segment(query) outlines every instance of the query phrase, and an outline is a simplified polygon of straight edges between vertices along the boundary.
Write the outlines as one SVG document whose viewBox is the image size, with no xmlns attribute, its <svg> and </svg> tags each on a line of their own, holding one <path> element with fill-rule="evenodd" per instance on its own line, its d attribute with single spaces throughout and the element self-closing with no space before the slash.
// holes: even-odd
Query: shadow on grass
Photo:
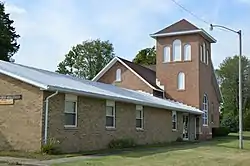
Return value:
<svg viewBox="0 0 250 166">
<path fill-rule="evenodd" d="M 237 142 L 238 136 L 236 135 L 230 135 L 226 137 L 221 137 L 211 139 L 213 140 L 198 142 L 176 142 L 164 144 L 150 145 L 148 145 L 140 146 L 128 149 L 112 150 L 105 150 L 101 152 L 96 151 L 96 153 L 92 152 L 86 153 L 82 153 L 85 155 L 95 155 L 100 156 L 115 155 L 125 157 L 132 157 L 137 158 L 147 156 L 174 151 L 185 150 L 193 149 L 201 147 L 221 147 L 238 149 L 238 147 L 233 144 L 236 140 Z M 247 136 L 243 138 L 246 140 L 250 140 L 250 136 Z"/>
</svg>

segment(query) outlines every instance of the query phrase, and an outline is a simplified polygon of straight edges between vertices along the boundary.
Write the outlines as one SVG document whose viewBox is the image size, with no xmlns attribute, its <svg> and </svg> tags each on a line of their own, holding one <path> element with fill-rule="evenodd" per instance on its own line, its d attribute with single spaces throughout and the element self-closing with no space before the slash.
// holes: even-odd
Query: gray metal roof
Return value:
<svg viewBox="0 0 250 166">
<path fill-rule="evenodd" d="M 68 93 L 71 93 L 99 98 L 108 99 L 118 101 L 126 102 L 159 108 L 167 109 L 185 112 L 196 114 L 202 114 L 202 111 L 194 107 L 170 100 L 158 98 L 153 96 L 150 94 L 122 88 L 111 85 L 82 79 L 71 76 L 59 74 L 57 73 L 35 68 L 30 67 L 8 62 L 0 61 L 0 73 L 14 78 L 35 86 L 41 88 L 41 90 L 56 91 Z"/>
</svg>

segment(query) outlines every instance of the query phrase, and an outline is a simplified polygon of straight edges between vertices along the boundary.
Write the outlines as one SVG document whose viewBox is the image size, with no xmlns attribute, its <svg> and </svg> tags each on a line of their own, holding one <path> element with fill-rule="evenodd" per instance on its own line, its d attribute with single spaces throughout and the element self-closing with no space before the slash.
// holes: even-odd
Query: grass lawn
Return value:
<svg viewBox="0 0 250 166">
<path fill-rule="evenodd" d="M 18 151 L 0 151 L 0 156 L 5 156 L 21 158 L 35 159 L 40 160 L 48 160 L 53 159 L 62 158 L 78 156 L 81 154 L 70 154 L 54 155 L 50 155 L 39 153 L 24 152 Z"/>
<path fill-rule="evenodd" d="M 165 166 L 163 165 L 172 166 L 235 166 L 250 166 L 250 133 L 245 133 L 244 150 L 238 150 L 238 138 L 236 134 L 232 134 L 227 137 L 223 138 L 215 139 L 210 141 L 199 143 L 188 144 L 168 146 L 164 147 L 156 147 L 142 148 L 136 149 L 130 152 L 124 152 L 119 154 L 107 156 L 96 159 L 85 160 L 79 161 L 72 163 L 58 164 L 61 166 L 113 166 L 121 165 L 130 166 Z"/>
</svg>

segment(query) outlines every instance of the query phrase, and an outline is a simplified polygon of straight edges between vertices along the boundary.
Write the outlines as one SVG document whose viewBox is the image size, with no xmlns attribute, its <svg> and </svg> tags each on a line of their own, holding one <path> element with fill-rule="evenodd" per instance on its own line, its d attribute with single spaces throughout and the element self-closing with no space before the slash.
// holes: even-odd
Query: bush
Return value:
<svg viewBox="0 0 250 166">
<path fill-rule="evenodd" d="M 221 126 L 224 127 L 228 128 L 230 131 L 230 132 L 234 133 L 238 132 L 238 121 L 239 123 L 238 118 L 238 116 L 230 115 L 232 114 L 226 114 L 228 115 L 223 115 L 223 117 L 221 121 Z"/>
<path fill-rule="evenodd" d="M 49 139 L 47 143 L 47 144 L 42 145 L 41 149 L 42 153 L 48 154 L 51 155 L 58 154 L 60 153 L 59 146 L 57 146 L 61 143 L 59 141 L 52 138 L 53 139 Z"/>
<path fill-rule="evenodd" d="M 183 139 L 180 137 L 179 136 L 176 140 L 176 142 L 183 142 Z"/>
<path fill-rule="evenodd" d="M 219 137 L 226 136 L 230 133 L 230 129 L 226 127 L 220 127 L 216 128 L 212 128 L 212 137 Z"/>
<path fill-rule="evenodd" d="M 115 140 L 111 140 L 108 146 L 109 146 L 110 149 L 119 149 L 132 147 L 136 146 L 136 144 L 134 140 L 132 139 L 117 139 Z"/>
</svg>

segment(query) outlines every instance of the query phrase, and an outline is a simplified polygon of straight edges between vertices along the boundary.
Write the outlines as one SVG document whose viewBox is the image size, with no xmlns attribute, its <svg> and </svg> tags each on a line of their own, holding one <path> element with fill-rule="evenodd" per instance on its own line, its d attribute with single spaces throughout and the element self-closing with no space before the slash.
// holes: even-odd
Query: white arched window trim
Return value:
<svg viewBox="0 0 250 166">
<path fill-rule="evenodd" d="M 170 52 L 170 47 L 169 46 L 165 46 L 164 48 L 163 55 L 163 62 L 170 62 L 171 61 L 170 56 L 171 55 Z"/>
<path fill-rule="evenodd" d="M 203 126 L 208 126 L 208 114 L 209 108 L 208 104 L 209 100 L 208 102 L 208 98 L 207 94 L 204 94 L 203 99 L 203 109 L 202 107 L 203 113 Z"/>
<path fill-rule="evenodd" d="M 184 47 L 184 60 L 186 61 L 191 60 L 191 45 L 190 44 L 186 44 Z"/>
<path fill-rule="evenodd" d="M 121 81 L 121 69 L 117 69 L 116 72 L 116 81 Z"/>
<path fill-rule="evenodd" d="M 207 58 L 206 53 L 206 45 L 207 44 L 203 43 L 203 61 L 206 65 L 207 61 L 206 63 Z"/>
<path fill-rule="evenodd" d="M 177 77 L 177 89 L 180 90 L 185 90 L 185 74 L 182 72 L 180 72 Z"/>
<path fill-rule="evenodd" d="M 173 59 L 172 57 L 173 61 L 181 61 L 182 59 L 181 43 L 181 40 L 177 39 L 173 41 Z"/>
</svg>

